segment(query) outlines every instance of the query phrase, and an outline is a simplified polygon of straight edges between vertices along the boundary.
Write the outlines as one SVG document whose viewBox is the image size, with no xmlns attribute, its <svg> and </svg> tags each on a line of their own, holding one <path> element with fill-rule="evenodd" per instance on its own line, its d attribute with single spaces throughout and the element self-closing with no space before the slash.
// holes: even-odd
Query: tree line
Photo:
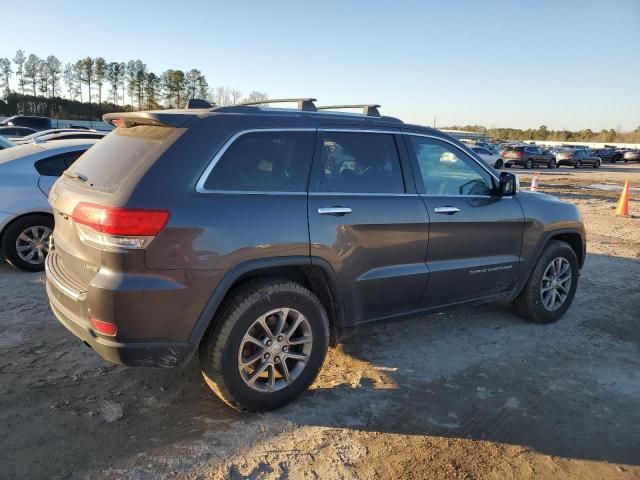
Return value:
<svg viewBox="0 0 640 480">
<path fill-rule="evenodd" d="M 459 126 L 443 127 L 444 129 L 468 131 L 482 133 L 491 138 L 525 141 L 533 140 L 538 141 L 584 142 L 605 143 L 640 143 L 640 126 L 634 130 L 629 132 L 620 132 L 613 129 L 603 129 L 598 132 L 590 129 L 584 129 L 579 131 L 559 130 L 550 130 L 547 126 L 543 125 L 536 129 L 489 128 L 479 125 L 468 125 L 464 126 Z"/>
<path fill-rule="evenodd" d="M 54 116 L 71 114 L 86 118 L 95 118 L 110 111 L 126 111 L 184 107 L 190 98 L 202 98 L 219 105 L 228 105 L 246 101 L 262 101 L 268 98 L 264 92 L 253 91 L 245 98 L 239 90 L 222 86 L 210 88 L 205 75 L 195 67 L 185 71 L 178 69 L 169 69 L 160 74 L 153 73 L 140 59 L 125 62 L 107 61 L 102 57 L 87 57 L 64 65 L 54 54 L 43 58 L 18 50 L 13 59 L 0 58 L 0 88 L 4 94 L 4 102 L 0 103 L 0 113 L 7 115 L 36 113 Z M 11 88 L 12 79 L 17 86 L 16 91 Z"/>
</svg>

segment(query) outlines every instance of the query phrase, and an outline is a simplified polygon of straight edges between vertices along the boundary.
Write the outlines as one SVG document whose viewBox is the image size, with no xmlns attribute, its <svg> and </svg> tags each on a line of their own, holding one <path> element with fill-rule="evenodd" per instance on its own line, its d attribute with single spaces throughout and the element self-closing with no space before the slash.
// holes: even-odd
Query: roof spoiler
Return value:
<svg viewBox="0 0 640 480">
<path fill-rule="evenodd" d="M 144 125 L 161 126 L 179 128 L 193 117 L 190 115 L 157 111 L 142 111 L 138 112 L 123 112 L 111 113 L 103 115 L 103 121 L 116 127 L 128 128 L 138 125 Z"/>
</svg>

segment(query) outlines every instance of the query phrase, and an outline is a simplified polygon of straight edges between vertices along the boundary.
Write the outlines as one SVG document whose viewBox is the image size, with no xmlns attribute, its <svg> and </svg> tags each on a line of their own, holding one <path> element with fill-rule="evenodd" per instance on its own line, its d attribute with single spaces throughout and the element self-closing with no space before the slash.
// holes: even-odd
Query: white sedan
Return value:
<svg viewBox="0 0 640 480">
<path fill-rule="evenodd" d="M 504 161 L 500 155 L 492 153 L 487 148 L 474 146 L 470 148 L 486 163 L 490 166 L 496 169 L 500 169 L 504 166 Z"/>
</svg>

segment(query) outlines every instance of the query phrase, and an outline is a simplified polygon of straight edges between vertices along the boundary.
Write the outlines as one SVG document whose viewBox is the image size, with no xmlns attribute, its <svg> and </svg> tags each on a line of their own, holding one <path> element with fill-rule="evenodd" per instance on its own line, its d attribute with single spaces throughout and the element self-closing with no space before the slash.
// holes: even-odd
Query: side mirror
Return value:
<svg viewBox="0 0 640 480">
<path fill-rule="evenodd" d="M 511 196 L 516 194 L 519 186 L 519 180 L 517 176 L 512 173 L 508 172 L 501 172 L 499 179 L 499 196 Z"/>
</svg>

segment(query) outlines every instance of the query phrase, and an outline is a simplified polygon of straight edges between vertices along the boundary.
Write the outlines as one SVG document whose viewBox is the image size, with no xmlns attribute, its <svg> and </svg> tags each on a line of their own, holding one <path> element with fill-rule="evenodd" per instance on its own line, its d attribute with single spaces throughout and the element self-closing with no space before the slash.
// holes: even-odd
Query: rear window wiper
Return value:
<svg viewBox="0 0 640 480">
<path fill-rule="evenodd" d="M 69 178 L 75 179 L 79 180 L 83 182 L 87 182 L 89 178 L 84 175 L 66 170 L 63 170 L 63 175 Z"/>
</svg>

